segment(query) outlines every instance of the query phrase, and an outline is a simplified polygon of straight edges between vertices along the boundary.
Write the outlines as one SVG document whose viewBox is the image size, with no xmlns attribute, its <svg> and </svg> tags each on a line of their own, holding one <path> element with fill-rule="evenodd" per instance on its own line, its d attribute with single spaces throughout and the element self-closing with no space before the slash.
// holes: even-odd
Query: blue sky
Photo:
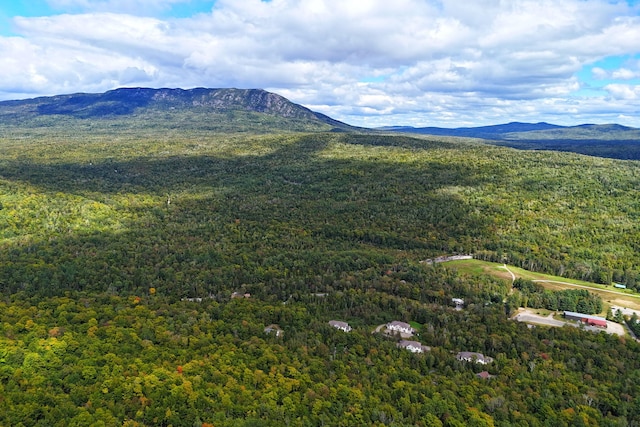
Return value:
<svg viewBox="0 0 640 427">
<path fill-rule="evenodd" d="M 351 2 L 340 0 L 0 0 L 0 99 L 14 99 L 74 92 L 100 92 L 119 87 L 256 87 L 270 90 L 315 110 L 355 125 L 472 126 L 518 121 L 567 124 L 616 122 L 640 128 L 640 0 L 531 0 L 463 2 L 456 0 L 363 0 Z"/>
<path fill-rule="evenodd" d="M 215 3 L 213 0 L 198 0 L 169 2 L 146 2 L 147 4 L 154 3 L 158 5 L 150 7 L 144 5 L 136 6 L 136 2 L 111 2 L 105 1 L 99 2 L 40 0 L 3 0 L 0 6 L 0 18 L 2 22 L 0 29 L 0 35 L 15 36 L 11 19 L 16 16 L 31 17 L 51 16 L 57 14 L 80 13 L 92 9 L 86 6 L 92 2 L 96 5 L 95 10 L 107 10 L 130 13 L 134 11 L 142 16 L 153 16 L 161 18 L 185 18 L 204 13 L 210 13 Z"/>
</svg>

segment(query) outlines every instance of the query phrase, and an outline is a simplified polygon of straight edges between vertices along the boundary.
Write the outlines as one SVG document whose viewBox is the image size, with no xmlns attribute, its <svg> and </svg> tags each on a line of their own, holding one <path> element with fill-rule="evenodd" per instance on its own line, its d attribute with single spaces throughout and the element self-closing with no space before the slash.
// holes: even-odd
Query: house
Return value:
<svg viewBox="0 0 640 427">
<path fill-rule="evenodd" d="M 330 326 L 343 331 L 345 332 L 349 332 L 353 329 L 352 328 L 348 323 L 342 321 L 332 320 L 328 322 Z"/>
<path fill-rule="evenodd" d="M 422 353 L 425 351 L 429 351 L 430 347 L 426 346 L 423 346 L 420 342 L 414 341 L 405 340 L 401 340 L 397 345 L 399 348 L 403 348 L 408 350 L 414 353 Z"/>
<path fill-rule="evenodd" d="M 626 289 L 626 285 L 622 284 L 614 284 L 613 286 L 616 288 L 622 289 Z"/>
<path fill-rule="evenodd" d="M 396 332 L 396 331 L 402 334 L 413 335 L 416 331 L 408 324 L 404 322 L 398 321 L 392 321 L 386 325 L 387 332 Z"/>
<path fill-rule="evenodd" d="M 452 301 L 455 305 L 456 310 L 462 310 L 464 307 L 464 300 L 460 298 L 452 298 Z"/>
<path fill-rule="evenodd" d="M 456 356 L 457 360 L 462 361 L 478 363 L 483 364 L 488 364 L 493 362 L 493 358 L 484 355 L 480 353 L 472 352 L 459 352 Z"/>
<path fill-rule="evenodd" d="M 250 298 L 251 296 L 251 294 L 250 293 L 246 293 L 242 294 L 238 292 L 233 292 L 231 296 L 232 299 L 241 298 Z"/>
<path fill-rule="evenodd" d="M 270 326 L 265 327 L 264 332 L 268 334 L 274 333 L 276 337 L 281 337 L 284 333 L 284 332 L 279 326 L 275 324 L 268 325 Z"/>
<path fill-rule="evenodd" d="M 607 320 L 601 317 L 589 315 L 581 313 L 566 311 L 564 311 L 564 316 L 566 319 L 579 321 L 586 324 L 590 326 L 594 326 L 601 327 L 607 329 Z"/>
<path fill-rule="evenodd" d="M 477 377 L 483 379 L 489 379 L 494 377 L 494 375 L 492 375 L 487 371 L 483 371 L 481 372 L 476 374 Z"/>
</svg>

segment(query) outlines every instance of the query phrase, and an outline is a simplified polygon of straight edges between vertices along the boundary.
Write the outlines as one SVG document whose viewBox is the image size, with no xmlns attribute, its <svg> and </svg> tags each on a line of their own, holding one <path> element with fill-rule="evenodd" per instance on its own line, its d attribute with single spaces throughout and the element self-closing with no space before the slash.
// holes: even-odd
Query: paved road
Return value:
<svg viewBox="0 0 640 427">
<path fill-rule="evenodd" d="M 553 313 L 546 317 L 535 314 L 529 309 L 522 310 L 512 318 L 512 319 L 530 324 L 533 324 L 556 327 L 562 327 L 566 325 L 576 327 L 582 327 L 586 330 L 597 332 L 605 331 L 611 334 L 616 334 L 622 336 L 624 336 L 626 332 L 623 326 L 615 322 L 607 321 L 607 329 L 603 329 L 598 327 L 586 325 L 574 322 L 569 322 L 558 320 L 553 318 Z"/>
<path fill-rule="evenodd" d="M 516 320 L 527 323 L 543 325 L 547 326 L 560 327 L 564 326 L 567 322 L 557 320 L 552 318 L 551 315 L 547 317 L 540 316 L 529 312 L 523 312 L 518 314 L 513 318 Z"/>
</svg>

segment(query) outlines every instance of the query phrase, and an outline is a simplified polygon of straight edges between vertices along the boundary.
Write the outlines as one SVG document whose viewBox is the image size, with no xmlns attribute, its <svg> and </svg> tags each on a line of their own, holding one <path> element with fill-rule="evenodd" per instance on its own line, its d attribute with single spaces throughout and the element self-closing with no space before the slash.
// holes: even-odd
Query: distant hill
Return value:
<svg viewBox="0 0 640 427">
<path fill-rule="evenodd" d="M 230 122 L 243 127 L 252 123 L 260 128 L 275 128 L 279 130 L 347 130 L 355 128 L 292 102 L 279 95 L 259 89 L 219 89 L 199 88 L 186 90 L 182 89 L 121 88 L 102 93 L 94 94 L 80 93 L 11 101 L 0 102 L 0 124 L 19 126 L 49 125 L 69 120 L 109 121 L 129 125 L 142 121 L 147 124 L 149 120 L 157 125 L 165 126 L 172 122 L 200 121 L 199 126 L 221 126 L 221 130 L 228 130 Z"/>
<path fill-rule="evenodd" d="M 516 132 L 522 132 L 537 131 L 562 128 L 561 126 L 549 124 L 544 122 L 535 124 L 515 122 L 505 124 L 477 127 L 444 128 L 438 127 L 423 127 L 419 128 L 411 127 L 395 126 L 379 128 L 381 130 L 388 130 L 398 132 L 412 133 L 433 135 L 466 137 L 485 138 L 500 138 L 504 135 Z"/>
<path fill-rule="evenodd" d="M 381 130 L 397 132 L 444 136 L 479 138 L 483 139 L 492 144 L 524 149 L 567 151 L 596 156 L 626 159 L 640 159 L 640 129 L 628 127 L 617 124 L 607 124 L 603 125 L 589 124 L 574 126 L 561 126 L 543 122 L 539 123 L 527 123 L 513 122 L 511 123 L 490 126 L 451 128 L 427 127 L 420 128 L 397 126 L 378 128 Z"/>
</svg>

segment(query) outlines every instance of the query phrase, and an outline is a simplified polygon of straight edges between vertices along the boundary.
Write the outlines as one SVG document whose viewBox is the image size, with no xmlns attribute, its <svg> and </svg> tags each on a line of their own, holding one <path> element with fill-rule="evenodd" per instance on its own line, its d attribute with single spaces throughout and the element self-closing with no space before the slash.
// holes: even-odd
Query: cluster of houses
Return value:
<svg viewBox="0 0 640 427">
<path fill-rule="evenodd" d="M 396 344 L 400 348 L 405 349 L 413 353 L 423 353 L 431 350 L 431 347 L 423 345 L 421 342 L 407 339 L 412 337 L 417 331 L 409 324 L 401 321 L 394 320 L 384 325 L 386 334 L 399 334 L 402 339 Z M 493 358 L 485 356 L 481 353 L 473 352 L 459 352 L 456 356 L 457 360 L 467 362 L 477 363 L 485 365 L 493 362 Z M 350 332 L 353 328 L 346 322 L 338 320 L 332 320 L 327 323 L 333 327 L 346 333 Z M 277 325 L 273 324 L 265 327 L 264 332 L 269 334 L 274 333 L 277 337 L 282 336 L 285 332 Z M 486 379 L 492 377 L 488 372 L 484 371 L 476 375 L 480 378 Z"/>
</svg>

